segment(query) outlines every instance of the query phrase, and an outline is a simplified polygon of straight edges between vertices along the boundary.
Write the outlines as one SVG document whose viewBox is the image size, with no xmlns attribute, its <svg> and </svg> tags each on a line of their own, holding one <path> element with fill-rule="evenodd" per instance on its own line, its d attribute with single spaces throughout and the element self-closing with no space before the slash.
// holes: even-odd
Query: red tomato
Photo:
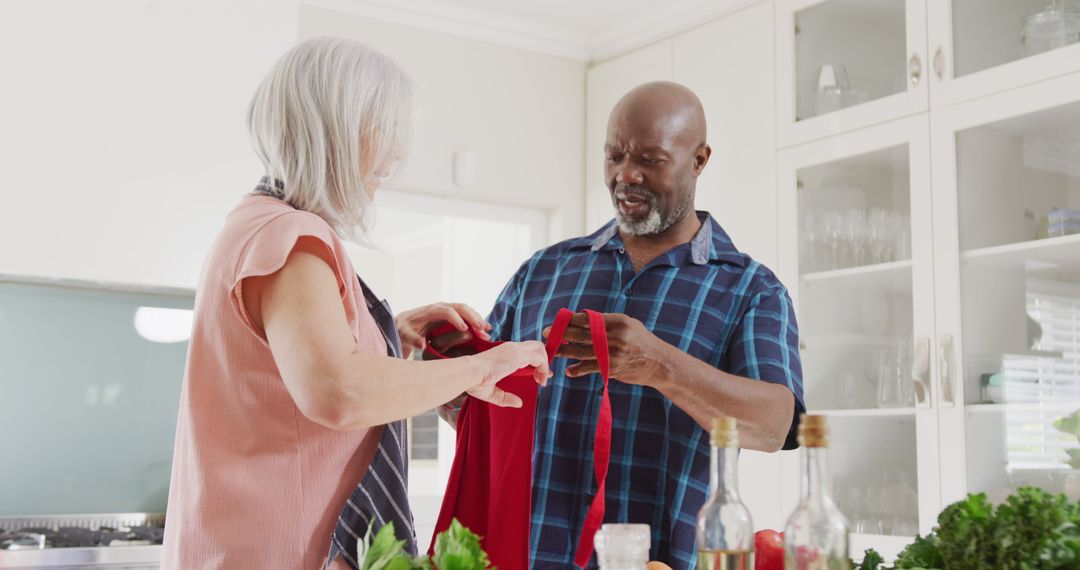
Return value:
<svg viewBox="0 0 1080 570">
<path fill-rule="evenodd" d="M 809 546 L 799 546 L 796 550 L 796 568 L 801 569 L 805 569 L 818 568 L 823 566 L 824 561 L 820 560 L 822 555 L 821 551 L 817 547 Z"/>
<path fill-rule="evenodd" d="M 755 570 L 784 570 L 784 542 L 783 533 L 768 529 L 758 531 L 755 535 L 755 557 L 754 564 Z"/>
</svg>

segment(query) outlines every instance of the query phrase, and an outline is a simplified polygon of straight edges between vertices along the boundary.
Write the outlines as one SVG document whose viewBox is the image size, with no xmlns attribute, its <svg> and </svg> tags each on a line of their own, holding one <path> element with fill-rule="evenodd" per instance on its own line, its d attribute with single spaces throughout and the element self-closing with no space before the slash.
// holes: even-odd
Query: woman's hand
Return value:
<svg viewBox="0 0 1080 570">
<path fill-rule="evenodd" d="M 520 397 L 496 387 L 498 382 L 519 369 L 526 367 L 535 367 L 534 378 L 543 387 L 551 376 L 548 364 L 548 358 L 544 344 L 537 341 L 528 341 L 524 342 L 507 342 L 472 357 L 483 364 L 481 382 L 467 390 L 468 395 L 501 407 L 510 407 L 517 408 L 523 406 Z"/>
<path fill-rule="evenodd" d="M 450 323 L 458 332 L 457 334 L 467 339 L 471 336 L 470 327 L 476 330 L 483 338 L 488 339 L 487 332 L 492 328 L 478 312 L 467 305 L 459 303 L 436 303 L 405 311 L 395 316 L 395 323 L 400 337 L 405 358 L 409 358 L 413 350 L 424 349 L 430 331 L 443 323 Z"/>
</svg>

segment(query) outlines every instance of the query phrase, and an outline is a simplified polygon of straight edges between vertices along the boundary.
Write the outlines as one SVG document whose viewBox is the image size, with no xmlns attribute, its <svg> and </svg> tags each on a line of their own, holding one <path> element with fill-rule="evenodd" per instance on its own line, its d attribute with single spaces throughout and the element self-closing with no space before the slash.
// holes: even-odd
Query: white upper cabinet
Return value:
<svg viewBox="0 0 1080 570">
<path fill-rule="evenodd" d="M 780 146 L 784 147 L 883 122 L 926 110 L 928 106 L 926 8 L 925 0 L 783 0 L 775 2 L 777 54 L 776 79 Z"/>
<path fill-rule="evenodd" d="M 946 503 L 962 498 L 965 493 L 983 492 L 996 502 L 1025 484 L 1067 494 L 1074 500 L 1080 497 L 1080 441 L 1067 419 L 1080 411 L 1080 85 L 1080 72 L 933 111 L 933 186 L 937 336 L 941 407 L 942 495 Z"/>
<path fill-rule="evenodd" d="M 934 0 L 928 2 L 929 50 L 932 74 L 931 99 L 933 107 L 946 106 L 1080 70 L 1080 0 Z"/>
<path fill-rule="evenodd" d="M 777 103 L 781 148 L 899 118 L 929 109 L 945 107 L 1080 70 L 1080 0 L 779 0 L 775 1 L 777 54 Z"/>
</svg>

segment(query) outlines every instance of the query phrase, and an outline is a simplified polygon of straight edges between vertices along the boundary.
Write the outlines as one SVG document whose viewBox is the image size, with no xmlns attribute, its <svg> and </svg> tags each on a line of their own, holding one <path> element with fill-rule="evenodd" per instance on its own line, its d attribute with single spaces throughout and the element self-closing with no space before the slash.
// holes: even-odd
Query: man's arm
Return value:
<svg viewBox="0 0 1080 570">
<path fill-rule="evenodd" d="M 660 373 L 655 376 L 651 384 L 705 429 L 710 430 L 712 419 L 719 415 L 734 417 L 738 423 L 741 447 L 768 452 L 778 451 L 784 447 L 793 421 L 796 402 L 793 391 L 782 385 L 730 374 L 717 369 L 663 342 L 666 348 L 662 348 L 657 362 Z"/>
<path fill-rule="evenodd" d="M 792 431 L 797 412 L 801 410 L 801 365 L 798 353 L 798 333 L 790 303 L 783 290 L 756 295 L 737 328 L 727 349 L 728 371 L 721 371 L 665 342 L 650 331 L 638 320 L 619 314 L 605 314 L 611 361 L 611 376 L 619 381 L 654 387 L 706 429 L 710 429 L 712 418 L 721 414 L 737 418 L 742 447 L 769 452 L 793 446 Z M 566 335 L 568 343 L 560 349 L 558 355 L 582 361 L 567 368 L 567 375 L 573 377 L 583 376 L 597 371 L 585 315 L 576 315 Z"/>
</svg>

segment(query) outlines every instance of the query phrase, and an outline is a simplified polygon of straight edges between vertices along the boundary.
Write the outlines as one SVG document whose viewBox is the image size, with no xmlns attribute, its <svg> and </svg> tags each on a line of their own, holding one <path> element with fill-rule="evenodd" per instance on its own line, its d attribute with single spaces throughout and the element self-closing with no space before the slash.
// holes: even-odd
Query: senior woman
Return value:
<svg viewBox="0 0 1080 570">
<path fill-rule="evenodd" d="M 405 490 L 404 419 L 436 407 L 464 392 L 497 405 L 518 407 L 521 400 L 496 388 L 496 382 L 521 367 L 536 366 L 536 381 L 545 383 L 549 375 L 545 350 L 539 342 L 508 343 L 476 356 L 429 362 L 402 360 L 400 337 L 415 348 L 431 327 L 445 320 L 461 330 L 489 328 L 475 311 L 465 306 L 440 304 L 414 310 L 395 318 L 357 275 L 346 253 L 342 238 L 363 236 L 371 202 L 381 180 L 401 153 L 410 110 L 410 86 L 394 62 L 358 42 L 320 37 L 297 45 L 280 59 L 259 87 L 249 108 L 248 125 L 253 144 L 266 172 L 262 182 L 230 212 L 207 257 L 197 291 L 194 326 L 180 404 L 166 526 L 163 567 L 171 569 L 234 568 L 318 568 L 328 564 L 355 566 L 355 540 L 368 526 L 396 520 L 399 539 L 414 541 Z"/>
</svg>

